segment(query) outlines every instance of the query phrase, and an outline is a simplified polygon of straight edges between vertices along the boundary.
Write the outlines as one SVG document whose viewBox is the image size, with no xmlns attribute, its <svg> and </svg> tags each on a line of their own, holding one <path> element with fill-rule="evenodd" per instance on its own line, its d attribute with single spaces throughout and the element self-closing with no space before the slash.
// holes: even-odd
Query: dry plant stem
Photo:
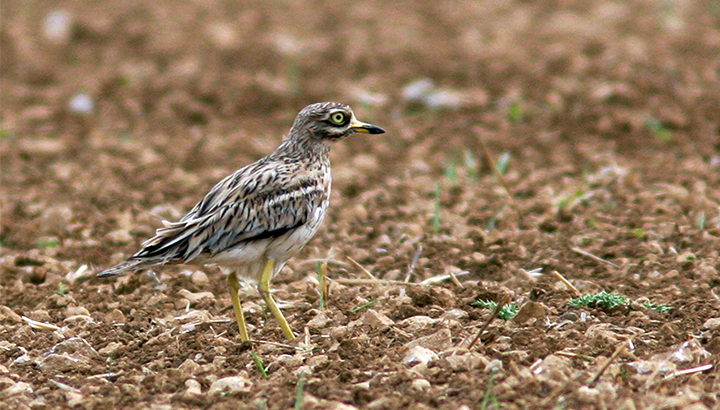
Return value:
<svg viewBox="0 0 720 410">
<path fill-rule="evenodd" d="M 328 267 L 327 262 L 322 262 L 320 269 L 320 273 L 321 279 L 320 288 L 322 299 L 324 303 L 323 307 L 326 309 L 328 304 L 329 288 L 327 275 L 327 271 Z"/>
<path fill-rule="evenodd" d="M 378 279 L 370 272 L 359 263 L 347 255 L 346 258 L 363 271 L 365 274 L 369 279 L 377 281 Z"/>
<path fill-rule="evenodd" d="M 494 311 L 481 328 L 475 337 L 468 346 L 468 350 L 472 348 L 479 339 L 482 334 L 487 328 L 494 319 L 498 317 L 500 311 L 510 300 L 510 295 L 505 295 L 501 301 L 498 304 Z"/>
<path fill-rule="evenodd" d="M 449 271 L 450 278 L 453 284 L 454 284 L 458 287 L 462 288 L 464 287 L 460 281 L 459 283 L 459 281 L 454 273 L 450 272 Z"/>
<path fill-rule="evenodd" d="M 622 353 L 625 351 L 629 343 L 632 342 L 635 337 L 634 335 L 628 338 L 619 344 L 615 351 L 611 356 L 592 378 L 588 384 L 588 386 L 592 387 L 615 359 Z"/>
<path fill-rule="evenodd" d="M 586 256 L 599 262 L 607 264 L 617 269 L 620 267 L 616 264 L 607 260 L 601 258 L 588 252 L 583 250 L 576 247 L 571 247 L 570 249 L 574 252 L 575 252 L 584 256 Z"/>
<path fill-rule="evenodd" d="M 559 273 L 557 271 L 553 271 L 552 274 L 554 276 L 561 281 L 577 296 L 582 296 L 582 295 L 577 288 L 573 285 Z"/>
<path fill-rule="evenodd" d="M 518 217 L 518 225 L 522 219 L 522 214 L 520 210 L 519 206 L 514 196 L 508 186 L 502 174 L 499 170 L 490 153 L 482 137 L 482 131 L 478 128 L 473 129 L 477 135 L 479 141 L 484 155 L 496 176 L 508 195 L 511 201 L 511 205 L 517 213 Z"/>
<path fill-rule="evenodd" d="M 405 282 L 409 282 L 410 279 L 415 270 L 418 261 L 423 249 L 422 244 L 418 244 L 418 247 L 409 266 L 408 272 L 404 280 Z"/>
<path fill-rule="evenodd" d="M 675 371 L 665 376 L 665 380 L 671 379 L 676 377 L 690 375 L 698 373 L 703 372 L 712 368 L 714 366 L 711 364 L 702 365 L 686 369 L 680 370 Z"/>
<path fill-rule="evenodd" d="M 422 286 L 426 284 L 420 283 L 406 282 L 394 280 L 368 279 L 339 278 L 333 280 L 338 283 L 348 285 L 399 285 Z"/>
</svg>

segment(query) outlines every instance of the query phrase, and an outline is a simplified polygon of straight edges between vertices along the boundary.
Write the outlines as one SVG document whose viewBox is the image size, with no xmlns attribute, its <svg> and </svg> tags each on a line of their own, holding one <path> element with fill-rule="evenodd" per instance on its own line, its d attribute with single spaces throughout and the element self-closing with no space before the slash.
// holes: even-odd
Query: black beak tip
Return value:
<svg viewBox="0 0 720 410">
<path fill-rule="evenodd" d="M 385 133 L 385 130 L 380 127 L 374 125 L 367 127 L 367 132 L 368 130 L 369 134 L 381 134 Z"/>
</svg>

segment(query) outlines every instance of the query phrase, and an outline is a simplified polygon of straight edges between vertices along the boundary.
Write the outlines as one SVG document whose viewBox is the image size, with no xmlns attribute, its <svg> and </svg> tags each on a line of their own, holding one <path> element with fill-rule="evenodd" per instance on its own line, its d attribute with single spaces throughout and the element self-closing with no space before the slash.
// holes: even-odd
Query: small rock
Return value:
<svg viewBox="0 0 720 410">
<path fill-rule="evenodd" d="M 184 377 L 190 377 L 195 375 L 200 369 L 200 365 L 193 360 L 189 358 L 182 363 L 178 366 L 178 369 Z M 186 384 L 187 386 L 187 381 Z"/>
<path fill-rule="evenodd" d="M 18 382 L 3 390 L 0 393 L 0 398 L 6 398 L 17 395 L 22 394 L 33 394 L 33 389 L 31 385 L 27 383 L 23 382 Z"/>
<path fill-rule="evenodd" d="M 485 370 L 488 373 L 495 373 L 503 370 L 503 365 L 502 361 L 498 359 L 493 359 L 495 360 L 492 360 L 486 365 Z"/>
<path fill-rule="evenodd" d="M 41 360 L 37 362 L 38 367 L 44 372 L 50 374 L 60 373 L 68 371 L 84 371 L 90 369 L 90 361 L 87 357 L 79 355 L 73 355 L 66 353 L 62 353 L 60 354 L 50 354 L 46 356 Z"/>
<path fill-rule="evenodd" d="M 411 383 L 410 389 L 417 391 L 426 391 L 430 389 L 431 388 L 431 384 L 428 380 L 424 379 L 414 379 Z"/>
<path fill-rule="evenodd" d="M 94 102 L 91 96 L 86 93 L 82 92 L 77 94 L 72 97 L 68 104 L 68 108 L 73 112 L 79 114 L 87 114 L 93 111 L 94 107 Z"/>
<path fill-rule="evenodd" d="M 213 395 L 217 395 L 225 393 L 230 394 L 249 392 L 253 382 L 246 378 L 241 376 L 232 376 L 219 379 L 213 382 L 208 390 L 208 394 Z"/>
<path fill-rule="evenodd" d="M 311 367 L 314 368 L 318 366 L 322 365 L 328 362 L 329 360 L 328 356 L 326 355 L 316 355 L 318 356 L 313 356 L 307 359 L 306 364 Z"/>
<path fill-rule="evenodd" d="M 6 306 L 2 305 L 0 305 L 0 321 L 4 321 L 6 320 L 12 322 L 19 323 L 23 322 L 21 316 L 14 312 L 13 310 Z"/>
<path fill-rule="evenodd" d="M 465 318 L 469 316 L 469 314 L 467 311 L 460 309 L 451 309 L 447 311 L 442 315 L 442 319 L 449 320 L 459 320 Z"/>
<path fill-rule="evenodd" d="M 589 403 L 596 403 L 600 393 L 597 389 L 586 386 L 580 386 L 577 391 L 577 399 L 582 402 Z"/>
<path fill-rule="evenodd" d="M 70 40 L 73 22 L 70 13 L 61 9 L 57 9 L 47 14 L 43 22 L 43 31 L 46 38 L 52 42 L 58 44 L 65 44 Z"/>
<path fill-rule="evenodd" d="M 566 380 L 571 372 L 571 360 L 565 357 L 552 354 L 544 358 L 539 365 L 535 366 L 533 373 L 542 378 L 548 378 L 552 380 L 559 381 Z"/>
<path fill-rule="evenodd" d="M 86 308 L 82 307 L 67 307 L 65 310 L 65 316 L 68 317 L 81 315 L 85 316 L 89 316 L 90 312 Z"/>
<path fill-rule="evenodd" d="M 84 402 L 85 398 L 82 394 L 74 391 L 64 391 L 64 394 L 67 401 L 68 407 L 72 408 Z"/>
<path fill-rule="evenodd" d="M 407 318 L 400 322 L 400 326 L 407 331 L 411 333 L 416 333 L 422 331 L 431 326 L 437 321 L 429 316 L 418 315 Z"/>
<path fill-rule="evenodd" d="M 545 306 L 541 303 L 532 301 L 527 301 L 520 309 L 517 314 L 512 320 L 517 323 L 521 324 L 526 322 L 532 319 L 541 319 L 547 316 L 547 310 Z"/>
<path fill-rule="evenodd" d="M 202 271 L 196 270 L 198 271 L 194 271 L 191 275 L 191 282 L 196 285 L 201 286 L 207 285 L 209 283 L 209 279 L 206 273 Z"/>
<path fill-rule="evenodd" d="M 331 320 L 327 316 L 327 315 L 324 311 L 320 311 L 314 318 L 307 322 L 308 328 L 317 330 L 325 328 Z"/>
<path fill-rule="evenodd" d="M 426 364 L 434 360 L 438 360 L 438 355 L 431 350 L 421 346 L 412 346 L 409 350 L 403 360 L 403 363 L 410 366 L 420 363 Z"/>
<path fill-rule="evenodd" d="M 116 355 L 119 349 L 123 347 L 123 344 L 122 344 L 118 342 L 110 342 L 104 347 L 99 350 L 98 353 L 103 356 L 112 356 Z"/>
<path fill-rule="evenodd" d="M 468 353 L 457 355 L 448 355 L 444 359 L 452 370 L 457 372 L 462 371 L 467 371 L 477 369 L 482 369 L 488 365 L 489 361 L 487 357 L 479 353 L 473 352 L 468 352 Z"/>
<path fill-rule="evenodd" d="M 437 351 L 441 351 L 447 348 L 452 346 L 452 342 L 451 333 L 449 329 L 442 329 L 437 332 L 428 336 L 423 337 L 410 341 L 404 345 L 409 348 L 416 346 L 420 346 Z"/>
<path fill-rule="evenodd" d="M 124 314 L 119 309 L 115 309 L 108 313 L 105 317 L 105 321 L 112 324 L 113 323 L 124 323 L 128 322 Z"/>
<path fill-rule="evenodd" d="M 703 323 L 703 328 L 706 329 L 713 331 L 718 329 L 719 327 L 720 329 L 720 318 L 711 318 L 707 320 Z"/>
<path fill-rule="evenodd" d="M 191 302 L 194 303 L 202 299 L 207 298 L 214 299 L 215 297 L 212 292 L 203 292 L 193 293 L 186 289 L 182 289 L 177 293 Z"/>
<path fill-rule="evenodd" d="M 188 379 L 185 383 L 186 390 L 182 393 L 185 397 L 189 397 L 198 396 L 202 394 L 201 386 L 199 382 L 194 379 Z"/>
<path fill-rule="evenodd" d="M 373 309 L 369 309 L 363 317 L 363 324 L 367 325 L 374 329 L 378 330 L 382 330 L 387 328 L 394 324 L 392 320 L 386 316 L 378 312 Z"/>
<path fill-rule="evenodd" d="M 12 379 L 6 376 L 2 376 L 4 377 L 0 377 L 0 391 L 7 389 L 9 387 L 10 387 L 17 383 Z"/>
</svg>

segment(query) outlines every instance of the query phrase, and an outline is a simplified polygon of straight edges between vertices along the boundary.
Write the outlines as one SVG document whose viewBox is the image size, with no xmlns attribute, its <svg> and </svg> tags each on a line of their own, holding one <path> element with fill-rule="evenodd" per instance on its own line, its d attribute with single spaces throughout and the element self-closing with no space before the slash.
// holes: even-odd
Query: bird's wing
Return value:
<svg viewBox="0 0 720 410">
<path fill-rule="evenodd" d="M 189 261 L 202 254 L 214 255 L 231 248 L 242 242 L 276 237 L 304 224 L 312 218 L 315 211 L 326 199 L 327 194 L 322 181 L 307 172 L 300 172 L 292 167 L 272 166 L 259 166 L 244 168 L 222 180 L 184 217 L 179 222 L 170 223 L 156 231 L 156 236 L 145 242 L 142 249 L 131 259 L 153 259 L 164 262 L 177 261 Z"/>
</svg>

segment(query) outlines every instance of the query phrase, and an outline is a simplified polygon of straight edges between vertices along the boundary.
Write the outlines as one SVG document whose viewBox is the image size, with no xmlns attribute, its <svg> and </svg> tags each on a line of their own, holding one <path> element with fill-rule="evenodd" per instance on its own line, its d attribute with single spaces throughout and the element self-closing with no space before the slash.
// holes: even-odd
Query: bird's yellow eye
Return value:
<svg viewBox="0 0 720 410">
<path fill-rule="evenodd" d="M 340 112 L 335 112 L 337 113 L 333 113 L 330 117 L 330 120 L 333 124 L 338 125 L 342 125 L 344 124 L 346 120 L 346 116 L 344 113 Z"/>
</svg>

